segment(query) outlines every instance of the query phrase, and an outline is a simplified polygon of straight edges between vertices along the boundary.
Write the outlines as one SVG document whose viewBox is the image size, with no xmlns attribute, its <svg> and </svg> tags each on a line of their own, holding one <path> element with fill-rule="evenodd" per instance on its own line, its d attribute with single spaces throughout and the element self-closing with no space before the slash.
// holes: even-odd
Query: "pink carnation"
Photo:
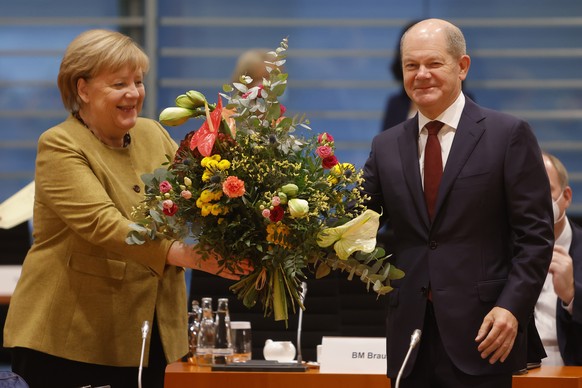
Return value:
<svg viewBox="0 0 582 388">
<path fill-rule="evenodd" d="M 230 198 L 234 198 L 239 197 L 245 194 L 245 182 L 234 176 L 229 176 L 224 182 L 222 188 L 224 193 Z"/>
<path fill-rule="evenodd" d="M 159 188 L 162 193 L 166 193 L 172 190 L 172 185 L 167 181 L 163 181 L 159 184 Z"/>
<path fill-rule="evenodd" d="M 263 209 L 262 212 L 262 216 L 265 218 L 269 218 L 270 216 L 270 209 Z"/>
<path fill-rule="evenodd" d="M 183 190 L 180 194 L 182 198 L 186 199 L 187 200 L 191 198 L 192 198 L 192 193 L 188 190 Z"/>
<path fill-rule="evenodd" d="M 316 152 L 319 157 L 323 159 L 325 159 L 332 156 L 333 154 L 333 150 L 331 147 L 327 146 L 319 146 L 318 148 L 317 146 Z"/>
</svg>

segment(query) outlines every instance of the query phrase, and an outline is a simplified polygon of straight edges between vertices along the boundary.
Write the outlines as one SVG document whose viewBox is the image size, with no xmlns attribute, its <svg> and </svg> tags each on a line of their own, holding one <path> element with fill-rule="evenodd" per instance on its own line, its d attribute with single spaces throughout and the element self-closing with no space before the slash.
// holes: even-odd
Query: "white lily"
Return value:
<svg viewBox="0 0 582 388">
<path fill-rule="evenodd" d="M 376 245 L 376 237 L 379 226 L 379 222 L 380 214 L 372 210 L 368 209 L 357 217 L 342 225 L 337 227 L 323 229 L 318 235 L 318 245 L 321 247 L 327 247 L 334 244 L 334 249 L 336 253 L 341 260 L 346 260 L 353 252 L 358 251 L 369 253 L 375 249 Z"/>
</svg>

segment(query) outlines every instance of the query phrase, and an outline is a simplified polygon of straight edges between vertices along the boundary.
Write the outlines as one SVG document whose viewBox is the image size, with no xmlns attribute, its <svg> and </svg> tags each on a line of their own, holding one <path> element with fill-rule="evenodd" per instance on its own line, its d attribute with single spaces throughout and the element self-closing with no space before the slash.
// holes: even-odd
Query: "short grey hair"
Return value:
<svg viewBox="0 0 582 388">
<path fill-rule="evenodd" d="M 464 55 L 466 55 L 466 41 L 464 36 L 461 30 L 456 26 L 450 22 L 439 19 L 431 19 L 439 22 L 442 26 L 446 35 L 444 36 L 447 41 L 447 46 L 449 54 L 455 58 L 459 58 Z M 400 48 L 402 53 L 403 43 L 409 31 L 414 28 L 420 23 L 426 22 L 425 21 L 421 21 L 411 26 L 402 36 L 400 42 Z"/>
</svg>

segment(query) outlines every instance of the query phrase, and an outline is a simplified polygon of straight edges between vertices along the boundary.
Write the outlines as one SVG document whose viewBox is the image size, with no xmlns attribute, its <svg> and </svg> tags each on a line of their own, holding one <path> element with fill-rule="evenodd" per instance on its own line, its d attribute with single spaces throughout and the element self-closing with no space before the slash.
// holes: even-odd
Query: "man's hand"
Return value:
<svg viewBox="0 0 582 388">
<path fill-rule="evenodd" d="M 498 361 L 503 362 L 505 361 L 513 347 L 517 332 L 518 326 L 518 322 L 514 315 L 509 311 L 500 307 L 494 307 L 485 317 L 476 337 L 475 341 L 479 343 L 478 349 L 483 359 L 489 358 L 490 365 Z"/>
<path fill-rule="evenodd" d="M 557 295 L 564 303 L 566 305 L 570 304 L 573 298 L 575 293 L 574 287 L 573 266 L 572 258 L 562 246 L 555 245 L 551 263 L 549 267 L 549 273 L 552 275 L 554 290 Z"/>
</svg>

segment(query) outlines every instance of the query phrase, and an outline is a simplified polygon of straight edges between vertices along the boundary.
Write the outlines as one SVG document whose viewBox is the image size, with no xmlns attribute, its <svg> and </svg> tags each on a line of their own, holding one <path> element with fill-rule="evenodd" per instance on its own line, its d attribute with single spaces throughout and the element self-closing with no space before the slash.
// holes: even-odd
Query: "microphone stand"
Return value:
<svg viewBox="0 0 582 388">
<path fill-rule="evenodd" d="M 416 329 L 411 336 L 411 339 L 408 351 L 406 355 L 397 377 L 396 381 L 395 388 L 399 388 L 401 378 L 406 365 L 408 361 L 410 355 L 412 351 L 416 346 L 419 342 L 421 337 L 421 330 L 417 329 Z"/>
<path fill-rule="evenodd" d="M 138 388 L 142 388 L 142 374 L 144 357 L 146 340 L 149 330 L 149 323 L 146 319 L 146 321 L 144 321 L 141 328 L 142 338 L 142 345 L 138 375 Z"/>
<path fill-rule="evenodd" d="M 302 364 L 301 340 L 302 322 L 303 310 L 301 307 L 299 310 L 298 326 L 297 333 L 297 364 Z M 305 298 L 307 291 L 307 283 L 302 281 L 301 303 L 304 305 Z"/>
</svg>

